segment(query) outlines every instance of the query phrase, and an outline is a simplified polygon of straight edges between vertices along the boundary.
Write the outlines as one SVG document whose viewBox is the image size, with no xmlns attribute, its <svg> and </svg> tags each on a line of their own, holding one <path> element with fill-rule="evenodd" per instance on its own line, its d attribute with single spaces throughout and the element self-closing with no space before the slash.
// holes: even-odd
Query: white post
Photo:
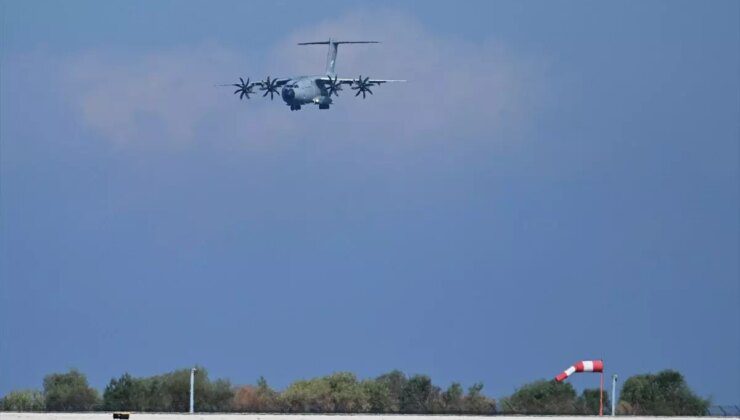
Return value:
<svg viewBox="0 0 740 420">
<path fill-rule="evenodd" d="M 615 416 L 616 393 L 616 391 L 617 374 L 613 374 L 612 377 L 612 389 L 611 412 L 611 416 Z"/>
<path fill-rule="evenodd" d="M 194 413 L 194 376 L 196 369 L 197 368 L 193 368 L 191 369 L 190 380 L 190 406 L 189 413 L 192 414 Z"/>
</svg>

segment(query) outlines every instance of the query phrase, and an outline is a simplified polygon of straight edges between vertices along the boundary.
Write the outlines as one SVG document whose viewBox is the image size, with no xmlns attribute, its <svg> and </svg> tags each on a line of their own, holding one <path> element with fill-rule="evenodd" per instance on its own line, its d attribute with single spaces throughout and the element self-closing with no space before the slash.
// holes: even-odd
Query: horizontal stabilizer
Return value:
<svg viewBox="0 0 740 420">
<path fill-rule="evenodd" d="M 332 44 L 360 44 L 381 43 L 377 41 L 335 41 L 331 40 L 333 41 L 328 41 L 308 42 L 298 43 L 298 45 L 327 45 L 331 43 Z"/>
</svg>

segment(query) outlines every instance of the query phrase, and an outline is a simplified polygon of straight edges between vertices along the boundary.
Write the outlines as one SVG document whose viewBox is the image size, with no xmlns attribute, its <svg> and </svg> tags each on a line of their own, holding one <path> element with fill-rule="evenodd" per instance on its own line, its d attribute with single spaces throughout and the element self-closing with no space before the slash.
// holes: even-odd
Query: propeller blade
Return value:
<svg viewBox="0 0 740 420">
<path fill-rule="evenodd" d="M 243 78 L 244 77 L 239 77 L 240 83 L 224 84 L 217 86 L 224 86 L 229 87 L 227 86 L 238 87 L 233 93 L 235 95 L 239 94 L 239 99 L 242 100 L 245 98 L 250 99 L 250 94 L 254 94 L 253 89 L 254 84 L 251 83 L 251 79 L 247 77 L 246 83 Z"/>
<path fill-rule="evenodd" d="M 338 82 L 338 76 L 336 76 L 333 80 L 330 76 L 329 79 L 329 96 L 333 95 L 338 97 L 338 91 L 342 91 L 341 83 Z"/>
<path fill-rule="evenodd" d="M 362 93 L 364 92 L 360 90 L 359 89 L 355 95 L 356 98 L 358 96 Z"/>
</svg>

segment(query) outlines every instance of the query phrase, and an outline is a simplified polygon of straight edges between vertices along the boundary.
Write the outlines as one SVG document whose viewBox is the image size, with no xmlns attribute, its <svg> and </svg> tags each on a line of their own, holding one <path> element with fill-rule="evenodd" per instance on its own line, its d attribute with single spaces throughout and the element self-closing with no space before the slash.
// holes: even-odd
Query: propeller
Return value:
<svg viewBox="0 0 740 420">
<path fill-rule="evenodd" d="M 261 96 L 266 97 L 269 92 L 270 98 L 272 100 L 274 94 L 278 94 L 277 79 L 272 79 L 268 76 L 266 80 L 262 82 L 262 86 L 260 89 L 265 93 Z"/>
<path fill-rule="evenodd" d="M 372 82 L 368 82 L 369 78 L 370 77 L 366 77 L 363 81 L 363 79 L 360 75 L 357 80 L 353 81 L 354 86 L 350 88 L 354 90 L 358 90 L 354 97 L 358 97 L 361 93 L 364 99 L 366 96 L 366 92 L 372 95 L 373 93 L 369 88 L 374 85 Z"/>
<path fill-rule="evenodd" d="M 248 78 L 246 82 L 241 77 L 239 77 L 241 83 L 237 83 L 230 85 L 240 88 L 236 90 L 235 89 L 234 94 L 240 93 L 240 99 L 241 101 L 245 95 L 247 99 L 250 99 L 249 95 L 255 93 L 251 90 L 254 84 L 250 84 L 250 79 Z"/>
<path fill-rule="evenodd" d="M 329 79 L 329 84 L 328 88 L 330 97 L 333 94 L 338 97 L 338 91 L 339 91 L 343 90 L 339 81 L 338 83 L 338 76 L 334 76 L 336 77 L 332 80 L 330 76 Z"/>
</svg>

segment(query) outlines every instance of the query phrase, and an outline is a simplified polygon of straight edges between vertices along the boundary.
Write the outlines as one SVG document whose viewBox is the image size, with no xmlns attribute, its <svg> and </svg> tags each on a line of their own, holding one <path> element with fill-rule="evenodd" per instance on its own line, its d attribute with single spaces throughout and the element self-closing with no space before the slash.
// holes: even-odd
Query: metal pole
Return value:
<svg viewBox="0 0 740 420">
<path fill-rule="evenodd" d="M 194 375 L 197 369 L 195 368 L 191 368 L 190 381 L 190 406 L 189 413 L 192 414 L 194 413 Z"/>
<path fill-rule="evenodd" d="M 612 392 L 611 399 L 612 397 L 611 404 L 611 416 L 615 416 L 616 393 L 616 386 L 617 378 L 618 378 L 617 374 L 613 374 L 612 377 Z"/>
<path fill-rule="evenodd" d="M 599 416 L 603 416 L 603 391 L 604 377 L 603 370 L 600 375 L 600 399 Z"/>
</svg>

